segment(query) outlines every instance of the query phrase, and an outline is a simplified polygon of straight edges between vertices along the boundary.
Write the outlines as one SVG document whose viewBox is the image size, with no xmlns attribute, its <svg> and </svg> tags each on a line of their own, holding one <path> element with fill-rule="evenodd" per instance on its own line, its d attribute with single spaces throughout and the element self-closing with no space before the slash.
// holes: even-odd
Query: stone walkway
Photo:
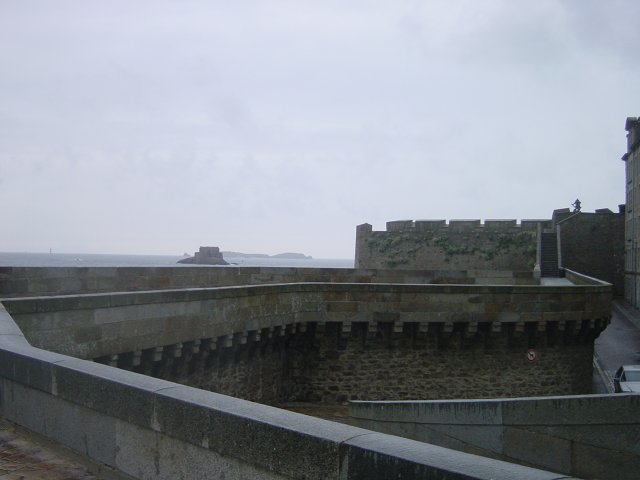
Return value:
<svg viewBox="0 0 640 480">
<path fill-rule="evenodd" d="M 0 480 L 97 480 L 101 478 L 89 473 L 88 468 L 74 460 L 71 453 L 66 451 L 63 447 L 52 445 L 45 440 L 39 439 L 23 430 L 0 418 Z"/>
</svg>

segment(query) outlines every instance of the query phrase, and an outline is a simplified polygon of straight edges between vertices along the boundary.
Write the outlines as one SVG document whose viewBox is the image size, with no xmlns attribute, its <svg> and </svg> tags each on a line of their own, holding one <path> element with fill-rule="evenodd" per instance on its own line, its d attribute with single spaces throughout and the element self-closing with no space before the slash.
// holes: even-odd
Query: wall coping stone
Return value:
<svg viewBox="0 0 640 480">
<path fill-rule="evenodd" d="M 0 299 L 11 314 L 19 314 L 78 309 L 90 309 L 132 305 L 208 300 L 266 295 L 274 292 L 285 293 L 355 292 L 366 293 L 377 293 L 381 292 L 400 293 L 462 294 L 470 295 L 505 294 L 541 295 L 568 294 L 575 292 L 586 293 L 610 293 L 611 284 L 567 271 L 571 277 L 585 283 L 581 285 L 563 286 L 527 285 L 480 285 L 458 284 L 402 284 L 380 283 L 300 283 L 178 289 L 70 295 L 8 298 Z"/>
<path fill-rule="evenodd" d="M 606 471 L 614 478 L 627 479 L 636 478 L 638 470 L 633 467 L 640 458 L 640 445 L 638 441 L 638 428 L 640 424 L 640 394 L 601 394 L 597 395 L 582 395 L 471 400 L 392 401 L 350 401 L 349 413 L 355 424 L 385 432 L 394 433 L 463 450 L 492 452 L 505 458 L 522 461 L 565 472 L 580 472 L 588 478 L 602 478 L 601 473 Z"/>
<path fill-rule="evenodd" d="M 556 425 L 613 424 L 623 425 L 631 423 L 640 424 L 640 394 L 593 394 L 591 395 L 579 395 L 490 399 L 433 400 L 413 401 L 350 401 L 353 414 L 360 418 L 378 418 L 382 415 L 393 415 L 394 421 L 415 422 L 424 419 L 431 424 L 492 425 Z"/>
<path fill-rule="evenodd" d="M 380 231 L 374 231 L 370 224 L 363 224 L 358 227 L 358 231 L 365 234 L 379 232 L 396 232 L 419 231 L 450 229 L 456 231 L 464 230 L 501 229 L 513 229 L 536 230 L 539 223 L 549 227 L 553 224 L 551 219 L 522 219 L 519 224 L 516 219 L 486 219 L 483 223 L 481 219 L 453 219 L 449 220 L 439 219 L 421 219 L 419 220 L 398 220 L 386 222 L 386 230 Z"/>
</svg>

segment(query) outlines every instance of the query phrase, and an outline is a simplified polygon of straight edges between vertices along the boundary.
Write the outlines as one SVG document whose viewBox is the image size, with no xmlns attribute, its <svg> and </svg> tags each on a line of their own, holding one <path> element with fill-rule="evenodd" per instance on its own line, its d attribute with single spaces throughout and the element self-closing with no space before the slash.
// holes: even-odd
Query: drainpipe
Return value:
<svg viewBox="0 0 640 480">
<path fill-rule="evenodd" d="M 558 269 L 560 273 L 563 269 L 562 257 L 561 242 L 561 226 L 559 223 L 556 227 L 557 243 L 557 251 Z M 560 276 L 564 276 L 563 272 L 562 274 L 561 272 Z"/>
<path fill-rule="evenodd" d="M 541 222 L 537 222 L 537 243 L 536 258 L 536 262 L 533 271 L 534 280 L 535 279 L 539 281 L 541 277 L 541 269 L 540 265 L 541 261 L 541 252 L 542 230 L 542 226 Z"/>
</svg>

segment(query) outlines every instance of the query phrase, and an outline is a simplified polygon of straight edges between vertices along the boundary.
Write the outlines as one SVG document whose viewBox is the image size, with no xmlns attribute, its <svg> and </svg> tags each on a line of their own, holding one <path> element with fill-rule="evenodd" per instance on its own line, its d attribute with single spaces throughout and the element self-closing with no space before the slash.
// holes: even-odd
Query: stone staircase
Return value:
<svg viewBox="0 0 640 480">
<path fill-rule="evenodd" d="M 541 277 L 559 277 L 558 253 L 557 248 L 557 241 L 556 232 L 543 232 L 541 239 Z"/>
</svg>

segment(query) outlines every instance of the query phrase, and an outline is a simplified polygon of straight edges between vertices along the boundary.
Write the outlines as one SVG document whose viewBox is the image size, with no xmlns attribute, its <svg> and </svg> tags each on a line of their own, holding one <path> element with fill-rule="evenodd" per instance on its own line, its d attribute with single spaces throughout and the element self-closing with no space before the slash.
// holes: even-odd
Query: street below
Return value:
<svg viewBox="0 0 640 480">
<path fill-rule="evenodd" d="M 600 368 L 605 379 L 607 390 L 613 393 L 613 377 L 617 369 L 622 365 L 631 365 L 640 364 L 640 311 L 635 309 L 623 300 L 614 300 L 612 307 L 612 322 L 595 341 L 595 353 L 596 363 Z"/>
</svg>

